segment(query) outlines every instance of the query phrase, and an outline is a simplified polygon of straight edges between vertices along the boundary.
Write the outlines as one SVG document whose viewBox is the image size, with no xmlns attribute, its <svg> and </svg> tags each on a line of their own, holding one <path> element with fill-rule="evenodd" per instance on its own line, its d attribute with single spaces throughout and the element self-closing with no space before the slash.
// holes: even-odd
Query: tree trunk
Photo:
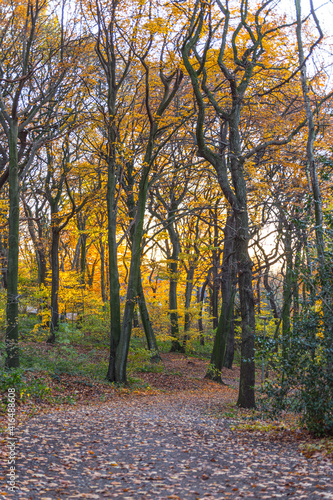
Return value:
<svg viewBox="0 0 333 500">
<path fill-rule="evenodd" d="M 331 289 L 331 283 L 327 276 L 327 271 L 325 249 L 322 204 L 322 200 L 318 175 L 317 167 L 314 154 L 315 126 L 314 121 L 314 116 L 311 105 L 307 75 L 306 61 L 304 55 L 302 36 L 301 0 L 295 0 L 297 19 L 296 29 L 299 61 L 301 68 L 301 79 L 304 105 L 308 127 L 307 150 L 307 164 L 310 175 L 312 192 L 314 205 L 315 225 L 316 245 L 321 291 L 321 296 L 323 313 L 325 348 L 326 365 L 328 380 L 332 381 L 331 374 L 333 370 L 333 352 L 332 345 L 333 341 L 332 326 Z M 312 0 L 310 3 L 312 19 L 314 20 L 319 36 L 317 43 L 323 38 L 323 33 L 319 24 Z"/>
<path fill-rule="evenodd" d="M 73 260 L 71 268 L 72 271 L 76 270 L 77 272 L 79 268 L 80 253 L 81 245 L 81 236 L 79 236 L 75 249 L 74 257 Z"/>
<path fill-rule="evenodd" d="M 224 242 L 222 268 L 222 282 L 221 286 L 222 292 L 222 305 L 221 312 L 215 337 L 213 349 L 209 368 L 205 377 L 216 381 L 221 382 L 221 373 L 224 363 L 225 353 L 233 323 L 233 307 L 235 292 L 235 277 L 233 271 L 233 263 L 234 241 L 235 234 L 234 227 L 234 219 L 233 215 L 228 215 L 224 231 Z M 231 343 L 229 341 L 229 350 Z M 233 352 L 232 357 L 233 360 Z"/>
<path fill-rule="evenodd" d="M 178 275 L 178 263 L 180 251 L 180 247 L 179 238 L 171 222 L 168 228 L 169 235 L 172 246 L 172 251 L 171 258 L 168 264 L 169 276 L 169 310 L 171 335 L 172 339 L 171 348 L 170 352 L 184 352 L 184 347 L 180 341 L 179 336 L 178 308 L 177 297 Z"/>
<path fill-rule="evenodd" d="M 213 225 L 214 235 L 213 240 L 212 263 L 212 303 L 213 329 L 215 330 L 218 326 L 219 321 L 218 310 L 219 288 L 220 290 L 219 277 L 219 273 L 220 253 L 218 247 L 218 230 L 217 209 L 216 205 L 213 211 Z"/>
<path fill-rule="evenodd" d="M 18 268 L 19 244 L 19 188 L 18 165 L 17 140 L 18 136 L 18 128 L 17 121 L 12 118 L 9 129 L 9 221 L 8 244 L 7 292 L 7 306 L 6 313 L 7 317 L 6 340 L 6 367 L 11 368 L 15 368 L 19 367 L 18 331 Z"/>
<path fill-rule="evenodd" d="M 234 354 L 234 298 L 236 294 L 237 280 L 237 268 L 235 260 L 234 251 L 235 219 L 233 215 L 228 215 L 224 232 L 224 246 L 222 266 L 222 282 L 221 286 L 222 294 L 222 304 L 226 303 L 226 310 L 230 312 L 230 317 L 229 330 L 227 338 L 227 342 L 223 364 L 226 368 L 231 369 L 233 364 Z"/>
<path fill-rule="evenodd" d="M 101 263 L 100 267 L 101 277 L 101 294 L 103 303 L 107 302 L 106 301 L 106 297 L 105 280 L 105 248 L 104 244 L 101 240 L 100 243 L 100 255 Z"/>
<path fill-rule="evenodd" d="M 126 299 L 124 314 L 121 330 L 121 335 L 117 349 L 115 369 L 116 371 L 116 380 L 125 384 L 127 379 L 126 375 L 127 359 L 131 334 L 134 309 L 139 285 L 141 259 L 142 247 L 143 227 L 148 186 L 148 179 L 149 167 L 145 166 L 141 176 L 139 187 L 137 210 L 133 234 L 131 254 L 131 261 L 128 280 L 127 294 Z M 150 165 L 150 161 L 147 161 L 147 155 L 145 158 L 144 165 Z M 149 147 L 148 155 L 152 152 Z"/>
<path fill-rule="evenodd" d="M 239 130 L 239 125 L 241 108 L 241 104 L 238 93 L 233 98 L 233 112 L 229 122 L 230 135 L 229 133 L 231 155 L 230 156 L 230 163 L 231 173 L 237 201 L 232 208 L 235 218 L 235 254 L 237 263 L 238 279 L 242 325 L 241 356 L 240 377 L 239 392 L 237 404 L 244 408 L 251 408 L 255 407 L 255 394 L 254 390 L 255 382 L 255 363 L 254 359 L 255 349 L 255 316 L 254 301 L 252 283 L 252 267 L 253 265 L 248 252 L 249 234 L 249 227 L 247 203 L 247 193 L 243 161 L 241 158 L 241 140 Z"/>
<path fill-rule="evenodd" d="M 59 282 L 59 253 L 60 231 L 57 226 L 53 226 L 52 229 L 51 256 L 51 271 L 52 275 L 51 294 L 51 311 L 50 334 L 47 343 L 54 343 L 56 339 L 56 332 L 58 331 L 59 323 L 59 308 L 58 304 Z"/>
<path fill-rule="evenodd" d="M 292 305 L 293 285 L 293 253 L 291 241 L 291 234 L 290 227 L 286 226 L 284 241 L 286 260 L 286 268 L 284 280 L 283 285 L 283 305 L 281 314 L 282 324 L 282 346 L 284 358 L 286 355 L 288 346 L 289 346 L 291 331 L 291 309 Z"/>
<path fill-rule="evenodd" d="M 141 275 L 141 269 L 139 269 L 138 290 L 137 303 L 139 307 L 142 322 L 147 342 L 148 348 L 152 354 L 151 361 L 158 362 L 161 360 L 159 353 L 155 336 L 150 320 L 143 289 Z M 133 171 L 134 165 L 133 161 L 129 161 L 126 165 L 126 174 L 125 178 L 127 182 L 125 187 L 126 191 L 126 202 L 130 221 L 133 221 L 135 217 L 135 213 L 134 186 L 135 179 L 134 181 Z M 130 237 L 131 245 L 133 245 L 135 226 L 133 226 L 130 232 Z M 133 323 L 135 327 L 135 320 L 138 324 L 138 318 L 134 309 Z"/>
<path fill-rule="evenodd" d="M 234 311 L 232 311 L 232 314 L 230 324 L 229 331 L 225 353 L 223 366 L 229 369 L 232 369 L 234 357 L 235 345 L 235 339 L 234 318 Z"/>
<path fill-rule="evenodd" d="M 236 237 L 236 255 L 238 266 L 238 277 L 240 300 L 240 304 L 242 323 L 241 363 L 240 383 L 238 400 L 237 404 L 244 408 L 251 408 L 255 407 L 255 395 L 254 391 L 255 381 L 255 366 L 254 357 L 255 347 L 254 343 L 255 337 L 255 325 L 254 304 L 252 286 L 252 262 L 248 254 L 248 238 L 242 236 L 244 228 L 248 229 L 247 214 L 239 213 L 236 216 L 236 224 L 237 232 L 240 236 Z M 246 222 L 242 219 L 246 218 Z"/>
<path fill-rule="evenodd" d="M 270 267 L 268 263 L 268 261 L 265 270 L 263 279 L 264 285 L 266 292 L 267 298 L 268 298 L 271 310 L 276 321 L 277 322 L 279 321 L 280 317 L 275 299 L 273 290 L 269 283 L 269 271 Z"/>
<path fill-rule="evenodd" d="M 213 317 L 213 327 L 214 331 L 217 328 L 219 320 L 218 315 L 218 298 L 220 286 L 219 285 L 219 281 L 217 261 L 216 251 L 213 251 L 213 267 L 212 278 L 211 301 L 211 313 Z"/>
<path fill-rule="evenodd" d="M 198 290 L 198 301 L 200 304 L 199 314 L 198 323 L 198 329 L 200 333 L 200 345 L 204 345 L 204 341 L 203 330 L 204 332 L 203 325 L 202 316 L 204 304 L 204 300 L 205 292 L 207 286 L 209 282 L 209 275 L 203 284 L 200 290 Z"/>
<path fill-rule="evenodd" d="M 1 283 L 4 289 L 7 290 L 7 277 L 8 257 L 8 250 L 6 241 L 6 237 L 2 234 L 0 234 L 0 255 L 1 277 Z M 7 239 L 8 241 L 8 237 L 7 235 Z"/>
<path fill-rule="evenodd" d="M 86 261 L 86 266 L 85 264 L 87 275 L 88 281 L 87 283 L 89 288 L 93 287 L 94 276 L 97 260 L 98 259 L 95 259 L 91 266 L 91 270 L 90 272 L 88 264 Z"/>
<path fill-rule="evenodd" d="M 133 328 L 139 328 L 139 323 L 138 312 L 137 307 L 134 308 L 133 321 Z"/>
<path fill-rule="evenodd" d="M 85 285 L 86 263 L 86 256 L 87 244 L 86 246 L 87 240 L 87 235 L 85 234 L 81 234 L 81 239 L 80 258 L 80 267 L 81 283 L 84 287 Z"/>
<path fill-rule="evenodd" d="M 158 348 L 155 335 L 151 324 L 143 290 L 141 276 L 141 270 L 140 272 L 138 284 L 138 302 L 140 313 L 141 318 L 147 342 L 148 348 L 151 352 L 152 356 L 151 361 L 155 362 L 159 362 L 161 359 Z"/>
<path fill-rule="evenodd" d="M 25 215 L 28 220 L 28 228 L 30 236 L 34 246 L 36 257 L 38 273 L 38 282 L 39 286 L 44 285 L 45 287 L 47 268 L 47 262 L 45 254 L 45 250 L 44 246 L 42 242 L 43 238 L 43 233 L 42 228 L 40 222 L 37 222 L 38 226 L 38 237 L 37 237 L 32 219 L 32 213 L 30 207 L 26 203 L 24 196 L 22 196 Z M 38 212 L 38 209 L 35 210 Z"/>
<path fill-rule="evenodd" d="M 315 137 L 315 128 L 309 93 L 309 87 L 307 81 L 307 71 L 305 61 L 302 37 L 301 0 L 295 0 L 297 16 L 297 24 L 296 29 L 299 61 L 301 68 L 301 79 L 304 105 L 308 127 L 307 150 L 307 160 L 310 177 L 314 204 L 315 220 L 315 229 L 317 254 L 320 270 L 323 281 L 325 283 L 324 271 L 325 273 L 325 250 L 323 226 L 322 201 L 318 177 L 317 166 L 315 160 L 313 148 Z M 312 15 L 316 23 L 315 13 L 311 5 Z M 320 29 L 317 23 L 317 29 Z M 322 38 L 322 33 L 320 33 Z"/>
<path fill-rule="evenodd" d="M 256 286 L 256 294 L 257 310 L 257 314 L 260 315 L 261 313 L 261 287 L 260 289 L 261 283 L 261 276 L 259 271 L 259 275 L 257 279 Z"/>
<path fill-rule="evenodd" d="M 107 375 L 107 379 L 112 382 L 115 381 L 120 381 L 116 374 L 116 354 L 120 339 L 121 333 L 120 297 L 120 287 L 117 257 L 116 226 L 117 228 L 117 208 L 115 205 L 115 182 L 115 161 L 110 161 L 108 168 L 107 206 L 108 214 L 108 235 L 109 257 L 109 273 L 110 295 L 110 311 L 111 315 L 110 342 L 110 350 L 109 363 Z"/>
<path fill-rule="evenodd" d="M 40 243 L 38 246 L 37 252 L 38 260 L 37 258 L 38 264 L 38 280 L 39 286 L 43 285 L 44 286 L 46 285 L 47 267 L 47 261 L 45 253 L 45 249 L 43 249 Z"/>
<path fill-rule="evenodd" d="M 186 281 L 185 298 L 185 306 L 184 329 L 184 333 L 183 344 L 184 352 L 186 347 L 186 343 L 188 339 L 188 332 L 190 328 L 190 314 L 189 310 L 190 308 L 193 288 L 193 284 L 194 276 L 195 266 L 190 264 L 189 268 L 187 271 Z"/>
</svg>

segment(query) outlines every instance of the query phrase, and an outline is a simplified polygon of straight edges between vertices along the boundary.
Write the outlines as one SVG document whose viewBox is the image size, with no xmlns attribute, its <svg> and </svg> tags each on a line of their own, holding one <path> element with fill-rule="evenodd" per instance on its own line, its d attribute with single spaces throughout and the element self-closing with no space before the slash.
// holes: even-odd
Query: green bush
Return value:
<svg viewBox="0 0 333 500">
<path fill-rule="evenodd" d="M 13 369 L 9 370 L 5 370 L 0 373 L 0 393 L 3 393 L 5 396 L 5 404 L 6 402 L 6 392 L 10 389 L 15 388 L 16 398 L 18 398 L 22 401 L 25 401 L 26 399 L 35 398 L 43 399 L 50 391 L 50 390 L 45 382 L 45 379 L 40 377 L 37 379 L 33 378 L 28 380 L 25 373 L 23 369 Z"/>
<path fill-rule="evenodd" d="M 138 372 L 147 373 L 159 373 L 163 372 L 164 368 L 162 364 L 151 363 L 148 363 L 144 364 L 138 368 Z"/>
<path fill-rule="evenodd" d="M 333 434 L 333 374 L 332 363 L 333 355 L 332 338 L 333 326 L 331 317 L 324 319 L 323 311 L 317 306 L 304 305 L 302 315 L 294 324 L 290 338 L 271 341 L 271 353 L 268 362 L 274 373 L 273 381 L 267 381 L 262 388 L 262 392 L 259 404 L 270 416 L 274 417 L 282 411 L 292 411 L 300 413 L 301 419 L 311 434 L 318 436 Z"/>
<path fill-rule="evenodd" d="M 151 352 L 148 350 L 144 348 L 136 348 L 130 347 L 128 357 L 128 373 L 132 373 L 141 371 L 143 367 L 147 366 L 151 356 Z"/>
</svg>

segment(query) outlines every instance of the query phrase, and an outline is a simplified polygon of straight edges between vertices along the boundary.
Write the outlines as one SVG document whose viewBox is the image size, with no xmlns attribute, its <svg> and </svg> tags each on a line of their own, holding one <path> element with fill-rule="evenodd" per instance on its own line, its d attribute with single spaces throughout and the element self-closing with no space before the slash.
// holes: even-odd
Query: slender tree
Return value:
<svg viewBox="0 0 333 500">
<path fill-rule="evenodd" d="M 6 334 L 7 354 L 6 364 L 8 368 L 19 367 L 18 336 L 18 276 L 20 181 L 31 165 L 36 153 L 43 144 L 59 134 L 63 125 L 61 117 L 55 121 L 51 117 L 55 102 L 60 98 L 61 92 L 69 92 L 69 79 L 73 85 L 72 73 L 69 69 L 71 64 L 75 64 L 77 53 L 74 40 L 69 40 L 60 22 L 58 31 L 51 19 L 56 19 L 56 14 L 46 14 L 47 2 L 38 0 L 29 0 L 26 4 L 26 9 L 22 11 L 21 4 L 9 3 L 1 12 L 2 19 L 0 72 L 0 122 L 3 139 L 0 150 L 2 157 L 2 175 L 0 181 L 1 186 L 8 180 L 9 186 L 9 217 L 7 287 L 7 330 Z M 68 80 L 67 74 L 72 74 Z"/>
</svg>

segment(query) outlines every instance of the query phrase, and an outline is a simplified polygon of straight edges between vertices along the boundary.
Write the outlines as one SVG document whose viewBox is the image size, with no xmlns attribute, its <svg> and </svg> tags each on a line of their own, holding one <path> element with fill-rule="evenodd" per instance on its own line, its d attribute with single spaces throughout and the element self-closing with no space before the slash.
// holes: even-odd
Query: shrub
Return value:
<svg viewBox="0 0 333 500">
<path fill-rule="evenodd" d="M 303 307 L 302 315 L 294 325 L 290 338 L 280 341 L 272 342 L 272 350 L 268 361 L 275 373 L 272 381 L 267 381 L 262 388 L 262 392 L 259 404 L 272 418 L 284 410 L 300 412 L 301 420 L 306 426 L 310 433 L 316 436 L 321 436 L 327 434 L 333 434 L 333 372 L 332 365 L 333 349 L 331 339 L 333 329 L 332 318 L 325 318 L 320 304 L 314 306 Z"/>
<path fill-rule="evenodd" d="M 16 398 L 18 398 L 22 401 L 32 398 L 38 398 L 43 399 L 50 391 L 50 390 L 45 382 L 45 379 L 38 377 L 38 379 L 32 378 L 28 380 L 25 373 L 22 369 L 14 369 L 10 370 L 5 370 L 0 373 L 0 392 L 5 394 L 4 401 L 6 405 L 6 392 L 10 389 L 15 388 Z"/>
</svg>

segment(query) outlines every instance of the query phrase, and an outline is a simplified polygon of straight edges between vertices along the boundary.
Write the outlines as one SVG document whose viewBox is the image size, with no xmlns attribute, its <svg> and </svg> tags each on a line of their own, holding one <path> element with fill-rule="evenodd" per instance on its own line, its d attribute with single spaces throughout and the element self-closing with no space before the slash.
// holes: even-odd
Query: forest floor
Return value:
<svg viewBox="0 0 333 500">
<path fill-rule="evenodd" d="M 175 354 L 162 354 L 163 371 L 155 373 L 137 373 L 142 382 L 131 388 L 119 388 L 65 374 L 58 377 L 46 376 L 52 398 L 18 405 L 15 433 L 16 477 L 17 490 L 13 494 L 7 487 L 9 468 L 7 461 L 9 442 L 5 431 L 1 443 L 0 498 L 30 500 L 122 498 L 127 499 L 239 499 L 243 498 L 266 499 L 276 498 L 317 499 L 333 499 L 332 441 L 312 439 L 304 430 L 299 430 L 293 417 L 285 415 L 283 422 L 271 422 L 259 419 L 258 413 L 236 409 L 239 369 L 223 370 L 222 379 L 228 385 L 220 385 L 203 378 L 207 368 L 207 361 Z"/>
</svg>

